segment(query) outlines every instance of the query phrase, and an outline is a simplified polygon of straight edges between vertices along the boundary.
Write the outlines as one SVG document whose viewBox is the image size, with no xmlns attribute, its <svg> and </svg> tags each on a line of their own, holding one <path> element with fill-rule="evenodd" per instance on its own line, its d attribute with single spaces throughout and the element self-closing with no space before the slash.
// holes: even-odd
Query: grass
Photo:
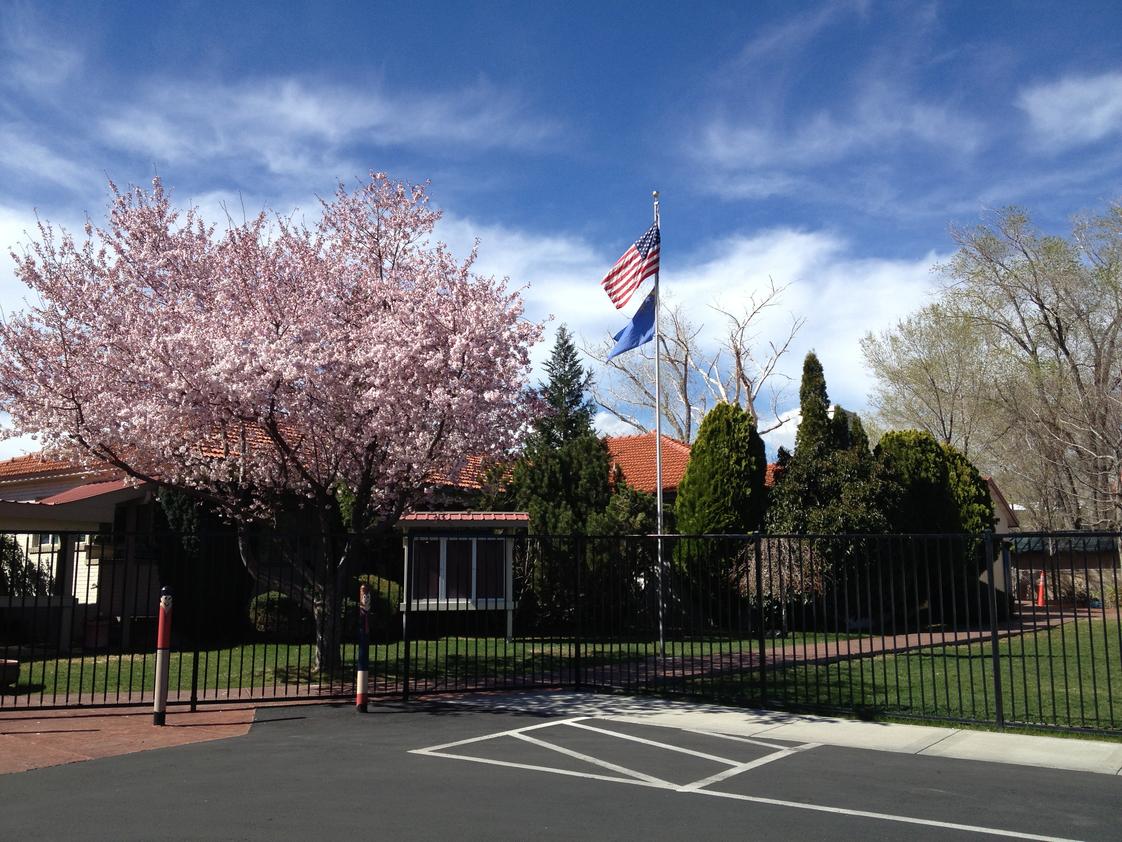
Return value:
<svg viewBox="0 0 1122 842">
<path fill-rule="evenodd" d="M 992 649 L 989 641 L 965 646 L 940 646 L 900 653 L 820 664 L 793 665 L 769 672 L 767 698 L 784 705 L 856 710 L 871 715 L 901 714 L 951 720 L 993 720 L 996 714 Z M 1059 625 L 1050 629 L 998 640 L 1003 715 L 1007 723 L 1115 730 L 1122 730 L 1122 635 L 1118 620 Z M 757 675 L 748 673 L 716 677 L 696 682 L 721 695 L 760 697 Z"/>
<path fill-rule="evenodd" d="M 985 642 L 959 646 L 936 646 L 902 653 L 855 658 L 824 664 L 799 664 L 767 670 L 767 701 L 781 706 L 851 710 L 870 716 L 992 721 L 996 712 L 991 644 Z M 998 641 L 1004 717 L 1011 724 L 1122 730 L 1122 628 L 1116 620 L 1064 625 Z M 572 680 L 576 651 L 568 639 L 520 638 L 508 643 L 500 638 L 447 637 L 410 644 L 410 686 L 456 689 L 535 683 L 564 683 Z M 313 648 L 310 644 L 257 643 L 211 649 L 198 654 L 198 687 L 201 698 L 252 689 L 257 696 L 309 693 L 324 687 L 345 693 L 354 675 L 355 645 L 344 646 L 341 667 L 330 676 L 312 671 Z M 69 695 L 71 702 L 103 697 L 124 702 L 150 696 L 154 683 L 154 654 L 39 659 L 22 664 L 16 697 Z M 657 644 L 650 641 L 587 641 L 581 651 L 582 676 L 595 684 L 597 666 L 620 665 L 611 677 L 632 686 L 752 703 L 762 702 L 757 668 L 714 670 L 703 676 L 683 675 L 660 678 L 641 664 L 657 655 Z M 667 658 L 679 659 L 755 652 L 755 640 L 727 639 L 667 642 Z M 370 664 L 373 686 L 395 686 L 405 673 L 405 651 L 402 643 L 371 645 Z M 171 654 L 170 685 L 172 699 L 190 694 L 195 666 L 193 653 Z M 839 635 L 803 634 L 765 641 L 768 648 L 833 641 Z"/>
</svg>

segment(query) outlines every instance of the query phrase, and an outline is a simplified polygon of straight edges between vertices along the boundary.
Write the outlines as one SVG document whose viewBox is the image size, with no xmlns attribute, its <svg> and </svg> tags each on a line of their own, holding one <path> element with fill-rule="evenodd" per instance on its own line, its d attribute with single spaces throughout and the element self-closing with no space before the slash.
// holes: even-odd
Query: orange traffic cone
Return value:
<svg viewBox="0 0 1122 842">
<path fill-rule="evenodd" d="M 1035 602 L 1036 607 L 1046 607 L 1045 586 L 1045 571 L 1042 569 L 1040 576 L 1037 589 L 1036 604 Z"/>
</svg>

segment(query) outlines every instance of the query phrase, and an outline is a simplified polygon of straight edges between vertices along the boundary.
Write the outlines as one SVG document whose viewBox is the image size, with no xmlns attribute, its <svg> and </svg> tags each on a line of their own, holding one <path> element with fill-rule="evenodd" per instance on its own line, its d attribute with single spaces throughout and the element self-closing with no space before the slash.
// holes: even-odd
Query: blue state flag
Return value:
<svg viewBox="0 0 1122 842">
<path fill-rule="evenodd" d="M 628 325 L 614 335 L 616 343 L 607 357 L 608 361 L 618 355 L 652 341 L 655 330 L 655 315 L 657 296 L 657 285 L 643 302 Z"/>
</svg>

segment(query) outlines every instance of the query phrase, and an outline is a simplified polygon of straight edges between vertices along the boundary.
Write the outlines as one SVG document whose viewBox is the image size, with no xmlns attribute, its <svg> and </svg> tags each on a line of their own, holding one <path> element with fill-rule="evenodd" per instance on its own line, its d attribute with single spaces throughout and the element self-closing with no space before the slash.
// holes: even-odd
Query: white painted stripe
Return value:
<svg viewBox="0 0 1122 842">
<path fill-rule="evenodd" d="M 584 762 L 624 774 L 636 779 L 659 785 L 672 786 L 669 782 L 662 779 L 593 757 L 571 749 L 531 737 L 523 733 L 515 733 L 510 736 L 524 741 L 574 758 Z"/>
<path fill-rule="evenodd" d="M 652 787 L 663 789 L 673 788 L 668 785 L 654 783 L 632 778 L 617 777 L 522 763 L 438 752 L 426 750 L 413 750 L 409 753 L 421 754 L 427 757 L 437 757 L 526 770 L 546 772 L 567 776 Z"/>
<path fill-rule="evenodd" d="M 739 764 L 735 767 L 719 772 L 709 777 L 681 787 L 679 791 L 687 791 L 698 790 L 712 784 L 735 776 L 747 771 L 813 748 L 819 747 L 821 744 L 812 743 L 793 748 L 784 749 L 746 763 Z"/>
<path fill-rule="evenodd" d="M 907 816 L 800 802 L 697 788 L 697 783 L 683 787 L 648 776 L 636 777 L 617 777 L 493 759 L 467 756 L 441 752 L 442 745 L 429 748 L 412 750 L 414 754 L 534 771 L 546 772 L 565 776 L 635 785 L 696 795 L 709 796 L 801 810 L 946 829 L 978 834 L 1030 840 L 1038 842 L 1078 842 L 1073 839 L 1020 832 L 1012 830 L 919 818 Z M 578 717 L 572 720 L 558 720 L 448 744 L 449 747 L 477 742 L 503 736 L 516 736 L 527 731 L 583 720 L 589 717 Z M 528 737 L 522 739 L 562 753 L 580 755 L 551 744 Z M 817 747 L 817 743 L 794 749 L 782 749 L 777 755 L 787 756 L 805 748 Z M 591 757 L 594 764 L 610 768 L 610 764 Z M 631 770 L 615 767 L 627 775 L 641 775 Z M 727 770 L 737 775 L 741 771 Z M 768 755 L 772 759 L 781 759 L 777 756 Z M 584 761 L 588 756 L 579 756 Z"/>
<path fill-rule="evenodd" d="M 760 740 L 712 731 L 690 728 L 681 728 L 681 730 L 708 736 L 779 750 L 792 748 L 791 746 L 781 745 Z M 809 743 L 808 746 L 819 746 L 819 743 Z M 675 726 L 663 726 L 666 727 L 677 727 Z"/>
<path fill-rule="evenodd" d="M 589 718 L 584 716 L 563 720 L 553 720 L 533 725 L 466 739 L 416 750 L 411 750 L 411 753 L 428 754 L 451 748 L 494 739 L 505 736 L 510 736 L 529 731 L 580 721 Z"/>
<path fill-rule="evenodd" d="M 725 798 L 790 808 L 895 822 L 1013 838 L 1032 840 L 1039 842 L 1079 842 L 1073 839 L 1025 833 L 1010 830 L 911 817 L 905 816 L 776 799 L 710 790 L 690 790 L 694 794 Z"/>
<path fill-rule="evenodd" d="M 783 745 L 752 738 L 732 735 L 715 731 L 698 728 L 694 728 L 660 722 L 652 722 L 644 715 L 627 715 L 588 717 L 608 721 L 618 721 L 655 728 L 666 728 L 749 744 L 771 749 L 777 751 L 792 747 L 788 745 Z M 777 725 L 771 727 L 782 727 Z"/>
<path fill-rule="evenodd" d="M 730 759 L 691 749 L 681 747 L 624 733 L 596 727 L 580 722 L 567 722 L 570 726 L 607 735 L 614 737 L 693 756 L 731 766 L 740 766 L 740 761 Z"/>
</svg>

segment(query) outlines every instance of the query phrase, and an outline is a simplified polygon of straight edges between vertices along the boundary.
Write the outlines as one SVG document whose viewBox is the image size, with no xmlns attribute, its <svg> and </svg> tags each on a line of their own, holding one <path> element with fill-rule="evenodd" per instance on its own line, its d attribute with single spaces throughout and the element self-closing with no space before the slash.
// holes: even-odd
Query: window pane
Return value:
<svg viewBox="0 0 1122 842">
<path fill-rule="evenodd" d="M 447 543 L 446 556 L 446 597 L 450 599 L 462 598 L 471 599 L 472 545 L 471 540 L 459 540 L 449 539 Z"/>
<path fill-rule="evenodd" d="M 504 540 L 479 540 L 477 546 L 477 598 L 497 599 L 504 597 L 505 583 L 504 556 Z"/>
<path fill-rule="evenodd" d="M 414 540 L 412 546 L 412 569 L 410 578 L 414 599 L 439 599 L 440 551 L 440 540 L 428 540 Z"/>
</svg>

